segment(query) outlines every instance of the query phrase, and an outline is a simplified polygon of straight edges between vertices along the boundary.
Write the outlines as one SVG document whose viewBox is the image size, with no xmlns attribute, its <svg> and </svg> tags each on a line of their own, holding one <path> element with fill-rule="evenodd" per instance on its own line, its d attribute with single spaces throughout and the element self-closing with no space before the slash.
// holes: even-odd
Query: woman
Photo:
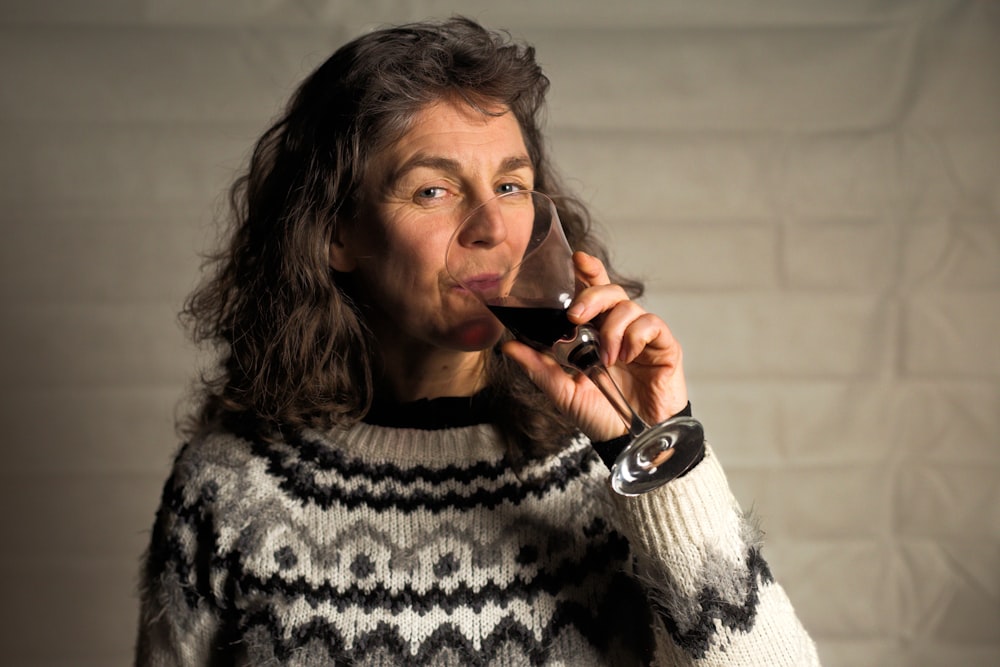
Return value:
<svg viewBox="0 0 1000 667">
<path fill-rule="evenodd" d="M 283 115 L 258 142 L 248 170 L 232 189 L 232 237 L 185 308 L 197 340 L 218 346 L 220 367 L 204 384 L 203 402 L 165 488 L 145 566 L 137 659 L 139 665 L 478 665 L 817 664 L 815 648 L 762 558 L 756 535 L 741 515 L 711 449 L 686 475 L 649 494 L 629 499 L 610 492 L 607 471 L 591 442 L 612 457 L 624 427 L 587 379 L 570 376 L 549 358 L 503 336 L 502 327 L 446 274 L 443 256 L 460 212 L 505 191 L 537 190 L 556 200 L 583 288 L 568 310 L 573 322 L 598 321 L 608 363 L 644 416 L 655 422 L 688 409 L 680 349 L 664 322 L 632 302 L 640 286 L 610 276 L 583 207 L 569 197 L 548 163 L 538 118 L 548 83 L 530 49 L 463 19 L 376 31 L 345 45 L 302 84 Z"/>
</svg>

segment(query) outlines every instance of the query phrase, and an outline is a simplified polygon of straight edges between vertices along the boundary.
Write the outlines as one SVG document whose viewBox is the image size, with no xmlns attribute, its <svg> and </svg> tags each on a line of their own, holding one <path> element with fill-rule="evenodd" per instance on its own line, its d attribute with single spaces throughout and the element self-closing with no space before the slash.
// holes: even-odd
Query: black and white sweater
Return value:
<svg viewBox="0 0 1000 667">
<path fill-rule="evenodd" d="M 648 495 L 624 499 L 609 490 L 607 469 L 582 438 L 554 457 L 514 473 L 506 463 L 494 428 L 487 423 L 435 428 L 402 428 L 364 423 L 347 430 L 302 433 L 271 445 L 221 433 L 184 446 L 166 483 L 143 573 L 137 666 L 194 665 L 517 665 L 818 665 L 814 646 L 761 555 L 760 546 L 738 508 L 712 450 L 689 474 Z"/>
</svg>

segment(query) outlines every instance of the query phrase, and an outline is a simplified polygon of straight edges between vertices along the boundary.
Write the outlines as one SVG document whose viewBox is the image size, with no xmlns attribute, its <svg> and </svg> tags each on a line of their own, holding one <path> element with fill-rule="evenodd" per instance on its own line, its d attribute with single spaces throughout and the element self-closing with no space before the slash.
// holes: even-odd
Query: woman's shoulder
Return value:
<svg viewBox="0 0 1000 667">
<path fill-rule="evenodd" d="M 182 444 L 175 457 L 174 464 L 174 474 L 183 479 L 188 479 L 206 474 L 221 474 L 226 471 L 245 468 L 251 464 L 256 457 L 253 441 L 226 431 L 211 431 L 193 437 Z"/>
<path fill-rule="evenodd" d="M 222 493 L 234 493 L 237 488 L 243 489 L 256 478 L 266 473 L 266 468 L 262 463 L 253 441 L 228 432 L 217 431 L 198 435 L 182 444 L 174 458 L 170 475 L 164 487 L 164 501 L 173 500 L 167 504 L 175 506 L 206 505 L 215 503 Z"/>
</svg>

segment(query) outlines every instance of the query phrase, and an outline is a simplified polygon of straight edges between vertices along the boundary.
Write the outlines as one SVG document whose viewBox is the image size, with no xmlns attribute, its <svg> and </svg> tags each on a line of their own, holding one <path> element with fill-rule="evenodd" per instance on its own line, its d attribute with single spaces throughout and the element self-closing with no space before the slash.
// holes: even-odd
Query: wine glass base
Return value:
<svg viewBox="0 0 1000 667">
<path fill-rule="evenodd" d="M 613 489 L 621 495 L 633 496 L 648 492 L 682 475 L 702 456 L 705 447 L 703 427 L 698 420 L 688 417 L 674 417 L 650 428 L 636 437 L 618 457 L 612 469 L 611 480 Z"/>
</svg>

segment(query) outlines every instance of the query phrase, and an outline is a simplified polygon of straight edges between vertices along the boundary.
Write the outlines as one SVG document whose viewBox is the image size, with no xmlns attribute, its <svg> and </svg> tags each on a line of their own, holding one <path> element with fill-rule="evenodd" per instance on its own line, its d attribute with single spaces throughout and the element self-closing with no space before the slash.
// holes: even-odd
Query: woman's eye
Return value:
<svg viewBox="0 0 1000 667">
<path fill-rule="evenodd" d="M 512 192 L 519 191 L 527 189 L 517 183 L 504 183 L 497 188 L 497 192 L 501 194 Z"/>
<path fill-rule="evenodd" d="M 446 189 L 439 187 L 428 187 L 420 190 L 416 193 L 418 199 L 424 199 L 426 200 L 440 198 L 446 194 Z"/>
</svg>

